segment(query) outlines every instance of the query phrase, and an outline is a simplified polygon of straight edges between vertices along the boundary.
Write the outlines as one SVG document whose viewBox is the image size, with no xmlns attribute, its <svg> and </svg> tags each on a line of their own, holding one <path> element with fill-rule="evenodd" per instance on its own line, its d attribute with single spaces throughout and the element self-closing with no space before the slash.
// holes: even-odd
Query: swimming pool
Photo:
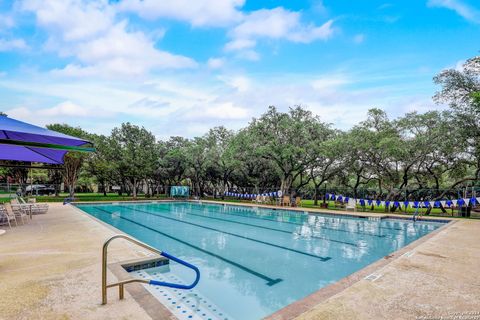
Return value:
<svg viewBox="0 0 480 320">
<path fill-rule="evenodd" d="M 200 284 L 190 292 L 185 292 L 161 288 L 148 288 L 165 304 L 173 304 L 168 307 L 180 318 L 183 314 L 187 319 L 260 319 L 314 292 L 351 274 L 444 225 L 439 222 L 412 221 L 400 219 L 376 219 L 324 214 L 307 214 L 303 212 L 230 205 L 224 205 L 189 202 L 160 202 L 151 203 L 77 204 L 78 208 L 128 234 L 148 244 L 172 254 L 199 267 L 201 274 Z M 171 261 L 170 265 L 136 272 L 138 276 L 187 283 L 194 279 L 191 271 Z"/>
</svg>

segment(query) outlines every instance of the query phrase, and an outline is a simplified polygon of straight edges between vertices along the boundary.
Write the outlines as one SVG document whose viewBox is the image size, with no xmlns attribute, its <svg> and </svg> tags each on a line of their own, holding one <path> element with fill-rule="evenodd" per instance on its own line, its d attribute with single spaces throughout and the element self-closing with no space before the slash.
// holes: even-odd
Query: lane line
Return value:
<svg viewBox="0 0 480 320">
<path fill-rule="evenodd" d="M 201 248 L 190 243 L 175 237 L 151 227 L 145 225 L 135 221 L 122 216 L 118 214 L 118 217 L 129 222 L 144 228 L 162 235 L 173 240 L 188 246 L 201 252 L 216 258 L 234 266 L 242 270 L 266 281 L 268 286 L 272 286 L 284 280 L 279 278 L 275 279 L 267 276 L 259 272 L 253 270 L 247 267 L 228 259 L 214 253 Z M 110 214 L 114 213 L 99 207 L 93 207 L 98 210 Z"/>
<path fill-rule="evenodd" d="M 160 218 L 178 222 L 217 232 L 237 237 L 243 239 L 255 242 L 274 247 L 293 252 L 307 256 L 313 257 L 318 259 L 324 262 L 330 260 L 332 257 L 325 257 L 312 254 L 302 251 L 286 247 L 272 243 L 256 239 L 241 235 L 206 226 L 177 219 L 154 214 L 150 212 L 142 210 L 132 208 L 125 206 L 117 206 L 134 211 L 141 212 L 155 216 Z"/>
<path fill-rule="evenodd" d="M 263 226 L 231 220 L 214 217 L 203 215 L 191 213 L 187 212 L 186 215 L 196 216 L 203 218 L 217 220 L 232 223 L 249 226 L 257 228 L 265 229 L 266 230 L 270 230 L 287 234 L 292 235 L 294 231 L 290 231 Z M 359 245 L 355 243 L 332 239 L 324 236 L 320 236 L 312 235 L 311 238 L 320 239 L 324 240 L 343 244 L 352 246 L 359 247 Z M 155 208 L 164 211 L 168 211 L 170 214 L 171 210 L 168 208 L 157 207 Z M 151 215 L 157 215 L 153 213 L 149 212 Z"/>
<path fill-rule="evenodd" d="M 290 224 L 295 225 L 303 226 L 303 223 L 292 222 L 288 221 L 279 221 L 271 219 L 267 219 L 261 218 L 257 216 L 252 216 L 254 213 L 246 215 L 239 213 L 227 213 L 218 211 L 219 214 L 229 215 L 241 217 L 245 218 L 249 218 L 273 222 Z M 328 227 L 325 226 L 324 223 L 319 223 L 321 224 L 320 228 L 337 231 L 349 233 L 354 233 L 361 234 L 383 238 L 387 236 L 384 235 L 379 235 L 366 232 L 358 231 L 352 231 L 343 229 L 339 229 Z M 381 227 L 379 226 L 376 228 L 380 228 L 392 230 L 392 228 Z M 398 229 L 394 228 L 393 230 L 404 230 L 402 229 Z"/>
<path fill-rule="evenodd" d="M 277 212 L 281 212 L 280 211 L 284 212 L 289 213 L 292 215 L 298 215 L 298 211 L 289 211 L 284 209 L 280 210 L 271 209 L 267 208 L 261 208 L 259 207 L 260 210 L 265 210 L 276 211 L 275 213 L 271 212 L 268 214 L 276 215 L 278 216 Z M 406 230 L 402 228 L 390 227 L 384 227 L 379 225 L 375 227 L 377 228 L 389 230 L 396 230 L 401 231 Z M 239 206 L 234 206 L 226 204 L 208 203 L 208 205 L 210 205 L 218 207 L 227 206 L 230 208 L 235 208 Z M 321 216 L 327 218 L 331 218 L 336 215 L 335 214 L 330 214 L 325 217 L 325 214 L 312 212 L 315 216 Z M 366 224 L 364 223 L 369 221 L 366 219 L 361 219 L 364 221 L 360 221 L 365 225 Z M 341 231 L 349 232 L 351 231 L 338 229 L 332 229 L 334 230 Z M 188 204 L 196 205 L 197 204 L 191 203 Z M 342 218 L 339 214 L 339 218 Z M 359 231 L 357 231 L 361 233 L 363 232 Z M 294 223 L 292 224 L 296 224 L 298 223 Z M 353 217 L 348 217 L 351 218 Z M 276 220 L 271 220 L 274 221 Z M 364 233 L 367 234 L 369 233 Z"/>
</svg>

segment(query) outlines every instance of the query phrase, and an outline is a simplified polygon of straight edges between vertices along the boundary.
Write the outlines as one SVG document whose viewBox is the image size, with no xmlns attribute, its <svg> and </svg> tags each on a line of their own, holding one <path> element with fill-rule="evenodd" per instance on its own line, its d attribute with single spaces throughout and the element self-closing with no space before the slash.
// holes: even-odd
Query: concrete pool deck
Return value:
<svg viewBox="0 0 480 320">
<path fill-rule="evenodd" d="M 104 240 L 115 233 L 112 229 L 72 207 L 59 204 L 51 204 L 49 213 L 35 216 L 25 225 L 8 229 L 6 234 L 0 237 L 0 319 L 150 319 L 148 313 L 126 291 L 125 300 L 119 301 L 117 290 L 109 289 L 109 303 L 105 306 L 100 305 L 101 249 Z M 456 223 L 449 225 L 427 239 L 408 249 L 406 253 L 374 270 L 373 280 L 357 279 L 349 286 L 328 296 L 319 303 L 299 307 L 303 314 L 275 313 L 270 319 L 291 319 L 294 314 L 299 319 L 419 319 L 423 316 L 435 318 L 470 312 L 480 316 L 480 278 L 478 272 L 480 265 L 480 221 L 459 219 Z M 109 256 L 110 263 L 145 256 L 144 250 L 122 241 L 112 243 Z M 114 280 L 113 274 L 109 273 L 109 282 Z M 299 208 L 299 210 L 317 211 Z M 351 211 L 348 215 L 357 215 Z"/>
<path fill-rule="evenodd" d="M 7 232 L 0 239 L 0 319 L 151 319 L 147 314 L 126 291 L 124 300 L 118 301 L 118 291 L 113 288 L 108 291 L 109 304 L 101 306 L 101 248 L 104 241 L 115 233 L 109 228 L 71 207 L 60 204 L 50 204 L 49 213 L 42 215 L 36 215 L 27 223 L 10 229 L 3 227 Z M 109 251 L 109 262 L 131 259 L 135 257 L 145 257 L 141 250 L 120 240 L 111 244 Z M 109 282 L 116 278 L 109 272 Z"/>
</svg>

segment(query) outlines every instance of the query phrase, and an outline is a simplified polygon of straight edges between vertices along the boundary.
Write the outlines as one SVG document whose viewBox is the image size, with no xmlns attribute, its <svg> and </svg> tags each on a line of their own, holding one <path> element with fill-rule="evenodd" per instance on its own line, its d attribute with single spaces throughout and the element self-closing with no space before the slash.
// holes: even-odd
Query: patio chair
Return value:
<svg viewBox="0 0 480 320">
<path fill-rule="evenodd" d="M 283 198 L 282 202 L 282 206 L 290 206 L 291 204 L 290 196 L 288 195 L 284 195 Z"/>
<path fill-rule="evenodd" d="M 28 222 L 28 214 L 27 208 L 24 207 L 20 205 L 11 205 L 11 203 L 8 207 L 8 205 L 5 205 L 5 208 L 8 212 L 9 208 L 14 215 L 15 215 L 17 222 L 20 220 L 22 221 L 22 224 L 25 224 L 25 218 Z"/>
<path fill-rule="evenodd" d="M 269 202 L 270 201 L 268 196 L 262 196 L 262 203 L 264 204 L 268 204 Z"/>
<path fill-rule="evenodd" d="M 267 204 L 271 204 L 272 202 L 272 201 L 271 197 L 267 196 L 264 196 L 264 203 Z"/>
<path fill-rule="evenodd" d="M 30 203 L 26 201 L 23 197 L 19 196 L 18 196 L 14 198 L 9 201 L 14 204 L 25 204 Z"/>
<path fill-rule="evenodd" d="M 347 204 L 346 207 L 347 212 L 349 210 L 354 210 L 352 211 L 356 212 L 356 200 L 354 199 L 349 199 Z"/>
<path fill-rule="evenodd" d="M 29 214 L 31 210 L 32 215 L 33 214 L 43 214 L 47 213 L 49 208 L 48 204 L 44 203 L 22 203 L 17 199 L 12 199 L 10 202 L 13 208 L 17 209 L 17 207 L 19 207 Z"/>
<path fill-rule="evenodd" d="M 16 226 L 18 226 L 18 223 L 14 214 L 9 212 L 5 206 L 6 205 L 0 204 L 0 215 L 4 216 L 6 219 L 11 230 L 12 226 L 11 225 L 11 221 L 14 221 Z"/>
<path fill-rule="evenodd" d="M 297 196 L 295 199 L 295 206 L 298 207 L 302 207 L 301 197 Z"/>
</svg>

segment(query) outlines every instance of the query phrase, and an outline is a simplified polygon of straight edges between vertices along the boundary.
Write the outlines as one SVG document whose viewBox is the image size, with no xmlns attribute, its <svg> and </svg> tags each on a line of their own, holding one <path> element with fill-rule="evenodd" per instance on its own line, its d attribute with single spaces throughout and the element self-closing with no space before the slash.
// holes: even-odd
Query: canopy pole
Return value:
<svg viewBox="0 0 480 320">
<path fill-rule="evenodd" d="M 33 197 L 33 170 L 30 166 L 30 178 L 31 194 Z M 30 163 L 31 165 L 33 164 L 31 163 Z"/>
</svg>

